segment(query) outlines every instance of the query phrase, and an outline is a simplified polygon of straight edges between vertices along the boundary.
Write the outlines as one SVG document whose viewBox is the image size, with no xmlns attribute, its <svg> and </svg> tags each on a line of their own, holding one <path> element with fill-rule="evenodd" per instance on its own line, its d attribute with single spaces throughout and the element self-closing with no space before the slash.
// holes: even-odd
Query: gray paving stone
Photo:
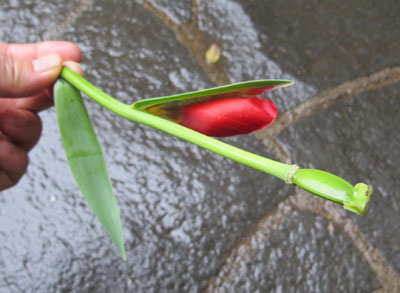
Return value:
<svg viewBox="0 0 400 293">
<path fill-rule="evenodd" d="M 355 0 L 325 1 L 287 1 L 239 0 L 243 8 L 251 17 L 253 23 L 260 35 L 260 41 L 263 51 L 286 72 L 292 74 L 298 79 L 319 89 L 323 89 L 354 78 L 374 72 L 386 67 L 400 64 L 400 20 L 398 16 L 400 12 L 400 4 L 397 0 L 360 2 Z"/>
<path fill-rule="evenodd" d="M 365 217 L 354 216 L 354 220 L 358 222 L 363 230 L 368 236 L 369 241 L 383 252 L 386 258 L 396 270 L 400 270 L 400 233 L 392 233 L 397 230 L 400 219 L 400 183 L 399 179 L 400 169 L 400 117 L 398 113 L 400 109 L 400 86 L 396 85 L 366 93 L 360 94 L 345 102 L 339 102 L 329 109 L 306 118 L 286 130 L 279 138 L 289 147 L 295 162 L 304 167 L 312 167 L 329 171 L 345 178 L 354 184 L 362 181 L 373 185 L 374 189 L 368 213 Z"/>
<path fill-rule="evenodd" d="M 362 256 L 337 229 L 328 227 L 333 227 L 330 222 L 318 216 L 311 214 L 294 212 L 290 217 L 286 219 L 282 226 L 269 237 L 259 248 L 252 258 L 241 266 L 233 280 L 228 280 L 219 291 L 251 292 L 370 292 L 380 287 L 378 282 Z"/>
<path fill-rule="evenodd" d="M 28 0 L 26 1 L 11 0 L 9 1 L 1 1 L 0 6 L 0 21 L 1 25 L 0 34 L 0 40 L 3 42 L 13 42 L 20 43 L 40 41 L 45 33 L 56 26 L 65 19 L 66 13 L 71 11 L 80 1 L 76 0 L 63 2 L 53 0 L 41 1 Z"/>
</svg>

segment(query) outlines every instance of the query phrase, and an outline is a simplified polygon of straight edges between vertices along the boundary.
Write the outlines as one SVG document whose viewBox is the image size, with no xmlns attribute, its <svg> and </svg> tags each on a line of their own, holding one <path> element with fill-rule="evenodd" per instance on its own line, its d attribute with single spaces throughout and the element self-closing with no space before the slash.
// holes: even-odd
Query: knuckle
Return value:
<svg viewBox="0 0 400 293">
<path fill-rule="evenodd" d="M 1 56 L 0 58 L 0 62 L 3 82 L 7 84 L 8 91 L 13 95 L 16 91 L 17 90 L 17 86 L 19 83 L 21 79 L 21 70 L 19 64 L 18 65 L 19 62 L 5 56 Z"/>
</svg>

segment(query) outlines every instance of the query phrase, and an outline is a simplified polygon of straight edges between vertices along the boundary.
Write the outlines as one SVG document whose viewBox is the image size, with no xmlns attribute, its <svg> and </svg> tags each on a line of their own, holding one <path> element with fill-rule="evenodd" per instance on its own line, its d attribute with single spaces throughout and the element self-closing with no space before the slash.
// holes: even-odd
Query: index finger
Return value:
<svg viewBox="0 0 400 293">
<path fill-rule="evenodd" d="M 58 41 L 47 41 L 45 42 L 29 44 L 0 44 L 0 55 L 6 56 L 15 59 L 33 60 L 45 55 L 56 53 L 58 53 L 64 61 L 71 61 L 80 62 L 82 58 L 81 50 L 79 48 L 76 44 L 70 42 Z"/>
</svg>

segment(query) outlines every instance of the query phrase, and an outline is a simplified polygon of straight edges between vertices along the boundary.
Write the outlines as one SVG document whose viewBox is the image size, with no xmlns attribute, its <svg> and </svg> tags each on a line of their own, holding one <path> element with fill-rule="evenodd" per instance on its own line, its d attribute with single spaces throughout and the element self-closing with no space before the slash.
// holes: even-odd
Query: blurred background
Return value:
<svg viewBox="0 0 400 293">
<path fill-rule="evenodd" d="M 400 191 L 400 5 L 398 1 L 317 1 L 251 0 L 181 1 L 161 0 L 119 1 L 115 0 L 31 1 L 10 0 L 0 2 L 0 41 L 5 42 L 36 42 L 44 40 L 66 40 L 76 42 L 82 50 L 85 76 L 98 87 L 125 103 L 131 103 L 139 99 L 167 95 L 253 79 L 292 79 L 296 85 L 265 94 L 277 104 L 281 116 L 273 126 L 258 133 L 225 139 L 228 143 L 274 159 L 329 171 L 355 183 L 363 181 L 374 186 L 369 213 L 363 217 L 356 216 L 333 204 L 290 186 L 270 176 L 240 165 L 153 129 L 124 120 L 86 98 L 85 102 L 101 142 L 120 207 L 128 260 L 122 261 L 105 232 L 88 207 L 73 181 L 60 140 L 54 108 L 41 113 L 44 129 L 39 145 L 30 153 L 30 167 L 18 185 L 0 193 L 0 292 L 381 292 L 400 292 Z M 222 55 L 216 63 L 206 62 L 205 53 L 212 44 L 218 45 Z"/>
</svg>

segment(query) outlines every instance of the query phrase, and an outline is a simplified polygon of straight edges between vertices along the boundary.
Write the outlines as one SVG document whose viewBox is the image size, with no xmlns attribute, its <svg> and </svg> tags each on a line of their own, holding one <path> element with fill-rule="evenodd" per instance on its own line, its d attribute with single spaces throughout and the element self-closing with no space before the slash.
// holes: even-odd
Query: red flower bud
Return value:
<svg viewBox="0 0 400 293">
<path fill-rule="evenodd" d="M 190 104 L 179 107 L 179 124 L 209 136 L 220 137 L 232 136 L 242 134 L 247 134 L 253 131 L 263 129 L 272 123 L 278 115 L 278 111 L 272 101 L 260 97 L 242 98 L 228 98 L 208 101 Z"/>
</svg>

